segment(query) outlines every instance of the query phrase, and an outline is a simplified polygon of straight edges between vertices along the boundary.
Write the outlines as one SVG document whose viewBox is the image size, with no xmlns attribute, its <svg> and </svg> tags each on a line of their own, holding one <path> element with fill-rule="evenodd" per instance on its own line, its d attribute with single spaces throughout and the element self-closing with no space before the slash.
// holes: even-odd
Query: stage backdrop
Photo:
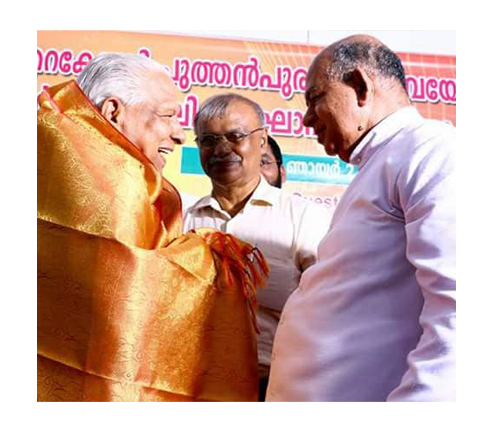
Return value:
<svg viewBox="0 0 493 432">
<path fill-rule="evenodd" d="M 287 173 L 286 190 L 330 207 L 335 206 L 347 186 L 357 173 L 357 169 L 335 157 L 328 157 L 316 140 L 313 130 L 303 127 L 302 120 L 306 108 L 303 93 L 305 89 L 307 69 L 314 56 L 324 47 L 320 46 L 241 40 L 234 40 L 111 31 L 37 31 L 37 76 L 38 96 L 44 87 L 76 78 L 84 66 L 98 53 L 110 51 L 137 53 L 155 59 L 168 69 L 182 94 L 180 121 L 186 133 L 185 146 L 177 146 L 175 152 L 167 158 L 164 174 L 180 191 L 191 195 L 202 196 L 210 192 L 210 182 L 202 170 L 194 140 L 193 119 L 202 102 L 214 94 L 225 92 L 236 92 L 254 100 L 264 109 L 270 133 L 281 146 Z M 398 53 L 406 72 L 408 90 L 412 101 L 424 117 L 447 121 L 455 125 L 456 117 L 456 57 L 410 53 Z"/>
</svg>

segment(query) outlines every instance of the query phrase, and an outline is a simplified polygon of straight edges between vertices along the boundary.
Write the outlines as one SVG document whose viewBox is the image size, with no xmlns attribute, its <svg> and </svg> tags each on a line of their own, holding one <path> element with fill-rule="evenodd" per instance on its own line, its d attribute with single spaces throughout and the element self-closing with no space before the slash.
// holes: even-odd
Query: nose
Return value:
<svg viewBox="0 0 493 432">
<path fill-rule="evenodd" d="M 174 143 L 175 144 L 179 145 L 183 145 L 185 142 L 185 134 L 178 120 L 179 119 L 175 119 L 172 130 L 171 137 Z"/>
<path fill-rule="evenodd" d="M 308 108 L 303 118 L 303 125 L 306 127 L 311 127 L 313 124 L 314 118 L 314 114 L 312 108 Z"/>
<path fill-rule="evenodd" d="M 214 154 L 218 156 L 222 156 L 230 154 L 232 151 L 231 146 L 226 138 L 222 136 L 218 141 L 214 147 Z"/>
</svg>

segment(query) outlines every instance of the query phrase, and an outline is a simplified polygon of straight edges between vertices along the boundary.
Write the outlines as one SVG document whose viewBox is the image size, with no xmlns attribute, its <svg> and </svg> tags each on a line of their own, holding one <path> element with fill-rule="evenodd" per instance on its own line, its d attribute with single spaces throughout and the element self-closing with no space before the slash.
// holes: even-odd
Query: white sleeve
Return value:
<svg viewBox="0 0 493 432">
<path fill-rule="evenodd" d="M 182 216 L 185 217 L 185 215 L 188 209 L 194 205 L 201 197 L 189 194 L 184 192 L 180 192 L 180 195 L 182 203 Z"/>
<path fill-rule="evenodd" d="M 403 376 L 399 386 L 392 391 L 388 397 L 388 401 L 455 401 L 455 350 L 456 312 L 456 262 L 455 191 L 453 139 L 449 141 L 427 142 L 419 147 L 416 159 L 411 160 L 408 168 L 399 175 L 396 186 L 399 194 L 400 204 L 404 212 L 407 241 L 407 259 L 415 267 L 417 281 L 422 291 L 424 303 L 419 320 L 423 333 L 416 347 L 407 356 L 408 369 Z"/>
</svg>

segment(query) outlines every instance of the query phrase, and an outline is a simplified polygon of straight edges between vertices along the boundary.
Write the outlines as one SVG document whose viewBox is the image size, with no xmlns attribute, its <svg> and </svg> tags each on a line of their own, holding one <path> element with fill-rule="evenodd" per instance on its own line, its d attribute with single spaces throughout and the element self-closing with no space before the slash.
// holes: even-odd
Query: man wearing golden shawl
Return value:
<svg viewBox="0 0 493 432">
<path fill-rule="evenodd" d="M 162 157 L 184 142 L 184 135 L 177 118 L 179 108 L 173 83 L 158 63 L 140 56 L 111 53 L 97 56 L 77 79 L 52 87 L 41 94 L 38 121 L 38 401 L 257 401 L 257 360 L 254 309 L 257 289 L 268 270 L 262 257 L 255 248 L 228 235 L 207 228 L 182 235 L 181 202 L 176 189 L 159 174 L 165 162 Z"/>
</svg>

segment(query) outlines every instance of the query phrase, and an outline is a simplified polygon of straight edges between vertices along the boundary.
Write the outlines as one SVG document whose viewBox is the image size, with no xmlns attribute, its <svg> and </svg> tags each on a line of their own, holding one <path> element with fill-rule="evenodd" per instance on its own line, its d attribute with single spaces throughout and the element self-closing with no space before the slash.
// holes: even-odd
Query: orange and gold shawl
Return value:
<svg viewBox="0 0 493 432">
<path fill-rule="evenodd" d="M 257 361 L 255 323 L 252 311 L 261 279 L 257 264 L 265 274 L 267 270 L 261 255 L 248 244 L 213 230 L 201 230 L 182 235 L 181 200 L 175 188 L 163 178 L 143 154 L 103 118 L 75 83 L 71 81 L 51 88 L 41 95 L 38 125 L 38 401 L 257 401 Z"/>
</svg>

